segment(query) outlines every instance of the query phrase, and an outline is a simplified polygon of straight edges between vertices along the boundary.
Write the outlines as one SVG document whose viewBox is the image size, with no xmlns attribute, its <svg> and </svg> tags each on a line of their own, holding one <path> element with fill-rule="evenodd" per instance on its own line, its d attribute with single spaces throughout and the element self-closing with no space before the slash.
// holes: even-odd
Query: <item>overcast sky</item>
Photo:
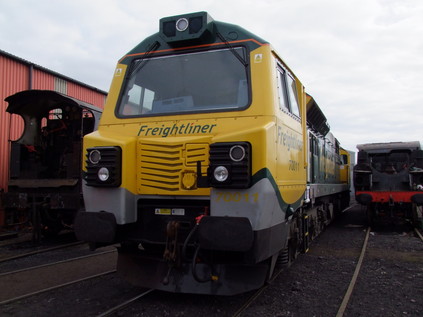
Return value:
<svg viewBox="0 0 423 317">
<path fill-rule="evenodd" d="M 361 143 L 423 140 L 423 0 L 415 0 L 230 0 L 124 0 L 62 0 L 0 0 L 0 49 L 42 66 L 103 90 L 108 91 L 116 61 L 146 37 L 158 31 L 160 18 L 168 16 L 206 10 L 216 20 L 240 25 L 271 43 L 304 84 L 308 93 L 313 96 L 327 117 L 333 133 L 345 148 L 356 151 L 356 145 Z"/>
</svg>

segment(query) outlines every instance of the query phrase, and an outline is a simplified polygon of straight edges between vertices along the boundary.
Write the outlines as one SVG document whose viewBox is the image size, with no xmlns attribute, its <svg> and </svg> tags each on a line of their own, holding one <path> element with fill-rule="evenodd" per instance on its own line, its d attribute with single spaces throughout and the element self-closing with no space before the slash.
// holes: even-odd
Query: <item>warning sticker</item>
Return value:
<svg viewBox="0 0 423 317">
<path fill-rule="evenodd" d="M 121 76 L 122 74 L 122 68 L 117 68 L 115 72 L 115 76 Z"/>
<path fill-rule="evenodd" d="M 181 216 L 185 215 L 185 210 L 183 209 L 172 209 L 172 215 L 176 215 Z"/>
<path fill-rule="evenodd" d="M 155 208 L 155 214 L 158 215 L 167 215 L 184 216 L 185 214 L 185 210 L 181 208 L 172 208 L 174 209 L 166 208 Z"/>
<path fill-rule="evenodd" d="M 168 208 L 156 208 L 155 210 L 155 214 L 158 215 L 171 215 L 171 212 L 172 210 Z"/>
</svg>

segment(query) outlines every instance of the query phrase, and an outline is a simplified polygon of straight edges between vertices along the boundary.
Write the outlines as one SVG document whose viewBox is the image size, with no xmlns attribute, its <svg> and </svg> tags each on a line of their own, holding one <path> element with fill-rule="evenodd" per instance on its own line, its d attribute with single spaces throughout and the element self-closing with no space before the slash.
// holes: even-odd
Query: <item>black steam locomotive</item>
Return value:
<svg viewBox="0 0 423 317">
<path fill-rule="evenodd" d="M 423 185 L 423 151 L 419 141 L 412 142 L 399 142 L 364 144 L 358 145 L 358 162 L 354 169 L 354 176 L 355 196 L 357 201 L 361 204 L 367 206 L 368 218 L 371 223 L 397 223 L 406 220 L 412 221 L 416 225 L 422 225 Z"/>
<path fill-rule="evenodd" d="M 56 235 L 64 228 L 72 226 L 75 214 L 81 207 L 83 203 L 81 189 L 81 159 L 82 137 L 96 129 L 102 110 L 92 105 L 71 97 L 50 90 L 26 90 L 10 96 L 4 100 L 8 103 L 7 112 L 21 116 L 24 123 L 23 133 L 17 140 L 11 141 L 8 191 L 4 195 L 5 219 L 6 225 L 15 227 L 29 225 L 33 228 L 33 238 L 39 240 L 41 233 L 47 236 Z"/>
</svg>

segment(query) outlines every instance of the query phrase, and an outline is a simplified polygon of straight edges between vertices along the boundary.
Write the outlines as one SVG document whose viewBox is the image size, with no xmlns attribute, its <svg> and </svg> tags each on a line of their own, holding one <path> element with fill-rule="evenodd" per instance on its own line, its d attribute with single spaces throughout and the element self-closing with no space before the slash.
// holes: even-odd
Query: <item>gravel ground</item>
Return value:
<svg viewBox="0 0 423 317">
<path fill-rule="evenodd" d="M 300 256 L 289 269 L 283 272 L 266 290 L 258 299 L 242 316 L 288 316 L 297 317 L 320 316 L 324 317 L 335 316 L 354 272 L 365 236 L 363 212 L 358 207 L 346 213 L 335 223 L 328 227 L 312 244 L 308 253 Z"/>
<path fill-rule="evenodd" d="M 409 233 L 376 231 L 370 236 L 368 246 L 368 251 L 350 303 L 346 316 L 382 316 L 386 317 L 407 316 L 423 316 L 423 243 Z"/>
<path fill-rule="evenodd" d="M 118 278 L 115 274 L 76 284 L 76 285 L 61 288 L 54 291 L 38 295 L 0 307 L 1 316 L 33 317 L 56 316 L 95 316 L 104 310 L 105 305 L 116 305 L 124 301 L 131 296 L 138 294 L 138 289 L 130 286 L 125 282 Z"/>
<path fill-rule="evenodd" d="M 358 206 L 345 213 L 340 219 L 325 230 L 312 244 L 309 252 L 299 256 L 292 266 L 280 274 L 240 316 L 295 316 L 302 317 L 335 316 L 354 272 L 365 236 L 365 222 L 364 211 Z M 381 232 L 376 231 L 369 237 L 369 248 L 357 284 L 344 316 L 421 316 L 423 304 L 422 294 L 423 276 L 423 243 L 406 233 L 393 231 Z M 115 275 L 111 275 L 19 301 L 0 308 L 1 316 L 94 316 L 145 291 L 134 287 L 121 280 Z M 234 296 L 226 297 L 153 292 L 114 316 L 201 316 L 205 317 L 224 316 L 232 316 L 255 292 Z"/>
</svg>

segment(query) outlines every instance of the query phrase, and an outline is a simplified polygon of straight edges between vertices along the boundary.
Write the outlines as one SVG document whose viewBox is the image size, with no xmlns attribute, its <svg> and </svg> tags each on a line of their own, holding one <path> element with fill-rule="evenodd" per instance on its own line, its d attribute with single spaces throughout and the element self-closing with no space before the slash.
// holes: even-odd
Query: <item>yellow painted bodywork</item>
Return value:
<svg viewBox="0 0 423 317">
<path fill-rule="evenodd" d="M 118 63 L 98 130 L 84 138 L 84 154 L 87 148 L 101 146 L 120 146 L 122 150 L 122 186 L 135 195 L 209 196 L 210 188 L 199 188 L 190 185 L 196 172 L 196 166 L 189 157 L 190 151 L 197 151 L 207 164 L 208 160 L 208 145 L 212 143 L 246 141 L 252 145 L 252 175 L 266 168 L 270 172 L 284 201 L 290 205 L 302 199 L 306 186 L 306 127 L 305 118 L 306 96 L 302 85 L 297 78 L 296 83 L 302 119 L 294 118 L 290 113 L 285 113 L 279 109 L 276 81 L 277 62 L 293 75 L 288 68 L 273 51 L 271 45 L 263 45 L 250 53 L 251 86 L 252 98 L 250 107 L 242 111 L 236 111 L 216 113 L 204 113 L 168 116 L 129 118 L 119 118 L 114 114 L 127 66 Z M 152 166 L 155 174 L 163 173 L 166 179 L 163 186 L 151 185 L 150 180 L 145 180 L 146 170 Z M 160 149 L 164 149 L 174 163 L 175 169 L 170 168 L 163 172 L 153 164 L 160 164 Z M 156 156 L 156 162 L 143 162 L 146 156 Z M 179 132 L 170 135 L 165 135 L 165 128 L 172 129 Z M 207 166 L 202 165 L 202 173 L 206 174 Z M 154 176 L 159 181 L 160 176 Z"/>
<path fill-rule="evenodd" d="M 350 183 L 350 172 L 351 172 L 350 168 L 351 162 L 350 153 L 342 148 L 340 148 L 340 154 L 343 158 L 343 164 L 340 165 L 340 181 L 343 183 Z"/>
</svg>

